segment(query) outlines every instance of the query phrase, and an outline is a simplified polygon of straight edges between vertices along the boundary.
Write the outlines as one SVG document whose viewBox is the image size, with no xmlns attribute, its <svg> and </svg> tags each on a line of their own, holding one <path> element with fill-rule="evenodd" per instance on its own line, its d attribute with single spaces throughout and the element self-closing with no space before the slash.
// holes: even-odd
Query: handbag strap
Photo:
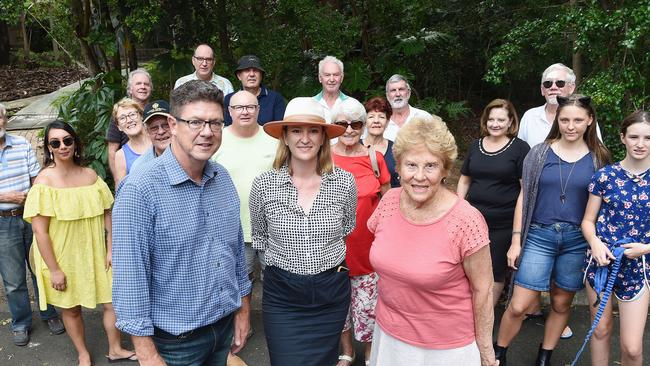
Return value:
<svg viewBox="0 0 650 366">
<path fill-rule="evenodd" d="M 375 147 L 371 145 L 368 147 L 369 151 L 369 155 L 372 167 L 373 172 L 376 178 L 380 178 L 380 172 L 377 159 Z"/>
</svg>

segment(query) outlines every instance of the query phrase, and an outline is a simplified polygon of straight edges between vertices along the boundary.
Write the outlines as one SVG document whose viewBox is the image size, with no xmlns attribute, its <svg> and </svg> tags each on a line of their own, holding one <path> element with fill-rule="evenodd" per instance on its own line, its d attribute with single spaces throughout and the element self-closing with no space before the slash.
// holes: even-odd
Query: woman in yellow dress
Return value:
<svg viewBox="0 0 650 366">
<path fill-rule="evenodd" d="M 120 344 L 120 333 L 115 327 L 115 316 L 111 303 L 111 222 L 110 209 L 114 199 L 106 183 L 92 169 L 81 166 L 81 155 L 82 147 L 78 136 L 69 124 L 56 120 L 45 129 L 45 152 L 44 168 L 37 177 L 26 199 L 24 219 L 32 223 L 36 245 L 34 249 L 34 267 L 39 289 L 39 307 L 44 310 L 49 303 L 62 309 L 62 320 L 77 351 L 80 366 L 91 365 L 92 361 L 86 345 L 81 307 L 95 308 L 97 304 L 104 304 L 103 323 L 108 337 L 109 351 L 106 356 L 109 361 L 136 361 L 135 353 L 122 348 Z"/>
</svg>

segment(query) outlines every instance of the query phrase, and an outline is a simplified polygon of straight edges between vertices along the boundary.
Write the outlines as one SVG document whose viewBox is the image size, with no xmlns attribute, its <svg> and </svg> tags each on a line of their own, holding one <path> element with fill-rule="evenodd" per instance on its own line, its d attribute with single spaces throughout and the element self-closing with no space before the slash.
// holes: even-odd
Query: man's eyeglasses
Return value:
<svg viewBox="0 0 650 366">
<path fill-rule="evenodd" d="M 363 128 L 364 123 L 361 121 L 352 121 L 350 122 L 342 120 L 341 121 L 337 121 L 333 124 L 346 128 L 349 126 L 354 130 L 359 130 Z"/>
<path fill-rule="evenodd" d="M 168 131 L 170 128 L 168 123 L 162 123 L 164 124 L 156 125 L 151 125 L 147 126 L 148 131 L 152 132 L 153 133 L 159 133 L 157 132 L 161 130 L 164 131 Z"/>
<path fill-rule="evenodd" d="M 556 81 L 551 80 L 547 80 L 542 83 L 542 84 L 544 88 L 548 89 L 552 87 L 553 83 L 559 88 L 563 88 L 566 84 L 566 81 L 564 80 L 554 80 Z"/>
<path fill-rule="evenodd" d="M 122 115 L 117 118 L 118 122 L 122 124 L 126 122 L 127 120 L 127 118 L 133 120 L 135 120 L 139 113 L 135 112 L 130 112 L 130 113 L 123 115 Z"/>
<path fill-rule="evenodd" d="M 209 64 L 213 63 L 214 62 L 214 58 L 208 58 L 193 56 L 193 58 L 199 62 L 201 64 L 205 62 Z"/>
<path fill-rule="evenodd" d="M 186 120 L 179 117 L 173 117 L 178 121 L 182 122 L 187 123 L 191 130 L 196 131 L 202 131 L 206 124 L 210 125 L 209 126 L 211 131 L 218 132 L 222 131 L 224 124 L 224 120 L 211 120 L 207 121 L 203 120 Z"/>
<path fill-rule="evenodd" d="M 259 105 L 231 105 L 230 108 L 231 108 L 236 111 L 236 112 L 241 113 L 244 111 L 251 113 L 255 112 L 259 107 Z"/>
<path fill-rule="evenodd" d="M 61 140 L 50 140 L 48 144 L 54 149 L 57 149 L 61 147 L 61 143 L 67 147 L 68 147 L 74 144 L 74 138 L 70 136 L 66 136 L 68 137 L 65 137 Z"/>
</svg>

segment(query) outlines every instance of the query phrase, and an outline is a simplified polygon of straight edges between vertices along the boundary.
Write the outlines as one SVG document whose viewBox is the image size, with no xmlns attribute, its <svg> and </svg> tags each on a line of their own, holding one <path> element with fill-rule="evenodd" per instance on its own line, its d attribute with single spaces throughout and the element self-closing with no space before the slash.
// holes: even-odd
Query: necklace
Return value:
<svg viewBox="0 0 650 366">
<path fill-rule="evenodd" d="M 513 138 L 497 151 L 495 152 L 488 152 L 483 149 L 483 144 L 484 138 L 481 138 L 478 143 L 479 150 L 483 155 L 490 156 L 495 156 L 500 154 L 505 151 L 511 146 L 515 139 Z"/>
<path fill-rule="evenodd" d="M 558 161 L 560 176 L 560 186 L 561 190 L 560 199 L 563 205 L 565 203 L 566 197 L 566 189 L 568 185 L 571 175 L 577 162 L 577 161 L 573 162 L 569 173 L 567 177 L 566 183 L 563 182 L 562 169 L 562 162 L 560 157 L 558 154 Z"/>
</svg>

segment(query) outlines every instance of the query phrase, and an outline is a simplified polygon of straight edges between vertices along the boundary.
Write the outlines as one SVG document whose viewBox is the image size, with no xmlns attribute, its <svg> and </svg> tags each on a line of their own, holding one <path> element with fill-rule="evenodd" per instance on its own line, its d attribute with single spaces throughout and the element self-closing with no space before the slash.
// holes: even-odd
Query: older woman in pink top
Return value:
<svg viewBox="0 0 650 366">
<path fill-rule="evenodd" d="M 401 129 L 395 141 L 394 153 L 402 187 L 389 190 L 368 222 L 368 228 L 376 235 L 370 253 L 371 264 L 379 275 L 378 289 L 379 295 L 376 310 L 376 322 L 371 353 L 371 365 L 407 365 L 414 366 L 447 365 L 497 365 L 491 341 L 493 324 L 492 295 L 493 282 L 487 226 L 481 214 L 466 201 L 444 187 L 444 181 L 457 155 L 457 148 L 453 137 L 442 120 L 419 120 L 415 119 Z"/>
</svg>

